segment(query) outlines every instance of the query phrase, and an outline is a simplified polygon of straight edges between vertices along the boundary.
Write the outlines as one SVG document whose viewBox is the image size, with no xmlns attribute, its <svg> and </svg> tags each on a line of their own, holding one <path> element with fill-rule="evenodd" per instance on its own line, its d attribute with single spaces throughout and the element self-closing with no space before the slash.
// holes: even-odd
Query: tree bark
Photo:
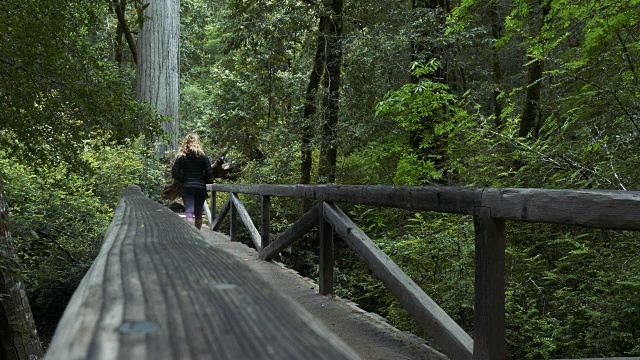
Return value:
<svg viewBox="0 0 640 360">
<path fill-rule="evenodd" d="M 121 43 L 122 35 L 124 34 L 131 52 L 134 63 L 137 64 L 138 60 L 136 45 L 129 27 L 124 14 L 124 10 L 127 4 L 126 0 L 120 0 L 120 3 L 118 4 L 117 0 L 113 0 L 113 7 L 118 19 L 117 36 L 116 60 L 120 65 L 122 62 L 122 48 Z"/>
<path fill-rule="evenodd" d="M 169 145 L 165 143 L 160 139 L 156 139 L 155 157 L 162 159 L 167 157 L 167 152 L 176 152 L 179 147 L 180 132 L 179 125 L 179 40 L 180 5 L 179 0 L 156 0 L 152 1 L 144 0 L 144 2 L 150 4 L 145 10 L 145 16 L 149 16 L 149 19 L 145 20 L 140 30 L 138 42 L 139 57 L 137 69 L 136 90 L 136 97 L 138 101 L 147 101 L 157 110 L 158 114 L 167 118 L 162 125 L 163 129 L 170 139 Z"/>
<path fill-rule="evenodd" d="M 538 137 L 538 133 L 542 123 L 539 114 L 539 106 L 541 98 L 542 79 L 544 68 L 544 60 L 538 59 L 529 64 L 528 75 L 528 83 L 518 135 L 520 137 L 532 136 L 534 139 Z M 542 19 L 540 29 L 542 29 L 548 19 L 551 7 L 551 2 L 549 1 L 542 6 Z"/>
<path fill-rule="evenodd" d="M 303 118 L 304 123 L 302 131 L 301 154 L 301 167 L 300 184 L 311 184 L 312 157 L 312 152 L 311 141 L 313 137 L 313 129 L 311 119 L 316 112 L 315 97 L 324 72 L 324 68 L 326 41 L 326 30 L 329 19 L 324 13 L 319 20 L 318 29 L 317 46 L 312 69 L 309 78 L 309 82 L 306 91 Z M 301 214 L 305 213 L 309 210 L 312 203 L 309 199 L 303 199 L 301 203 Z"/>
<path fill-rule="evenodd" d="M 117 26 L 115 39 L 114 54 L 114 59 L 116 63 L 120 66 L 122 66 L 122 58 L 123 54 L 122 47 L 122 41 L 124 30 L 122 25 L 119 20 Z M 121 1 L 125 1 L 127 0 L 123 0 Z"/>
<path fill-rule="evenodd" d="M 5 199 L 2 178 L 0 174 L 0 360 L 29 360 L 41 358 L 43 354 L 43 350 L 39 340 L 33 318 L 25 292 L 23 280 L 19 270 L 17 254 L 12 240 L 9 233 L 8 222 L 8 207 Z"/>
<path fill-rule="evenodd" d="M 336 177 L 337 149 L 337 127 L 339 119 L 339 105 L 342 50 L 341 38 L 342 34 L 342 18 L 343 0 L 332 0 L 330 7 L 331 14 L 330 19 L 327 24 L 327 40 L 325 58 L 325 67 L 324 86 L 326 90 L 326 96 L 323 102 L 323 117 L 321 139 L 321 144 L 318 174 L 318 183 L 322 184 L 335 183 Z M 326 7 L 329 2 L 325 2 Z"/>
<path fill-rule="evenodd" d="M 421 159 L 426 160 L 433 155 L 440 156 L 433 159 L 436 167 L 442 164 L 446 156 L 444 149 L 444 139 L 439 139 L 435 132 L 436 119 L 425 117 L 421 119 L 422 125 L 422 130 L 418 131 L 411 131 L 409 135 L 409 145 Z M 420 39 L 414 39 L 411 43 L 411 52 L 412 62 L 415 62 L 424 64 L 433 58 L 437 59 L 441 65 L 434 74 L 430 75 L 432 81 L 444 84 L 448 84 L 448 65 L 446 60 L 444 47 L 435 47 L 427 49 L 424 42 Z M 412 6 L 413 10 L 424 8 L 430 9 L 434 11 L 440 11 L 438 21 L 443 25 L 446 20 L 446 15 L 449 11 L 449 5 L 448 0 L 412 0 Z M 428 135 L 434 139 L 429 146 L 423 146 L 424 138 Z M 411 74 L 411 82 L 415 84 L 420 82 L 423 78 Z M 428 36 L 423 33 L 422 37 Z"/>
<path fill-rule="evenodd" d="M 499 54 L 499 51 L 494 44 L 501 38 L 500 27 L 500 22 L 498 19 L 498 13 L 497 9 L 498 5 L 497 0 L 494 0 L 487 5 L 487 14 L 491 36 L 493 40 L 492 47 L 492 76 L 493 86 L 492 99 L 494 122 L 497 128 L 502 127 L 502 105 L 499 98 L 501 92 L 499 87 L 502 81 L 502 77 Z"/>
</svg>

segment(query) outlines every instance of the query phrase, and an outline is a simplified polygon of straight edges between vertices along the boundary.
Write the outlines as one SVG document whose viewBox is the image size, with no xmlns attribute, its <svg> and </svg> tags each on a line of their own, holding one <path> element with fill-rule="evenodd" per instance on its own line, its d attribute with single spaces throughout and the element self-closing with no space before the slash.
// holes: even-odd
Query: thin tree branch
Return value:
<svg viewBox="0 0 640 360">
<path fill-rule="evenodd" d="M 112 0 L 114 1 L 110 1 L 113 6 L 118 19 L 119 23 L 123 30 L 132 55 L 133 60 L 136 66 L 138 62 L 136 45 L 129 27 L 126 21 L 125 15 L 124 14 L 123 9 L 120 5 L 117 0 Z"/>
<path fill-rule="evenodd" d="M 60 85 L 64 85 L 67 83 L 63 83 L 58 81 L 54 79 L 38 73 L 36 73 L 20 65 L 16 65 L 16 64 L 8 60 L 2 59 L 0 59 L 0 63 L 2 63 L 6 64 L 15 68 L 31 75 L 45 79 L 53 83 Z"/>
</svg>

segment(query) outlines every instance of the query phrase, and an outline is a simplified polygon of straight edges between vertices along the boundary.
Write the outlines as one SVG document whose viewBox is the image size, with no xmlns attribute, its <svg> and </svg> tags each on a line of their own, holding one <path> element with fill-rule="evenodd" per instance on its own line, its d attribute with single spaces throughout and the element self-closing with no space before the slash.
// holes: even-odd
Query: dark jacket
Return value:
<svg viewBox="0 0 640 360">
<path fill-rule="evenodd" d="M 185 155 L 179 156 L 175 161 L 172 168 L 172 176 L 186 187 L 199 188 L 206 188 L 206 180 L 212 177 L 212 170 L 209 158 L 204 154 L 197 156 L 193 152 L 189 152 Z"/>
</svg>

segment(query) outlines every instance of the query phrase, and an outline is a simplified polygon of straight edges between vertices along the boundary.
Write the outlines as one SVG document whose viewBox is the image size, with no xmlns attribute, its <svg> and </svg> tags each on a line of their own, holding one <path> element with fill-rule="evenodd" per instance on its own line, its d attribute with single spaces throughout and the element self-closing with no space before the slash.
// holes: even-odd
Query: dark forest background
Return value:
<svg viewBox="0 0 640 360">
<path fill-rule="evenodd" d="M 584 2 L 561 0 L 404 0 L 181 0 L 180 117 L 182 133 L 198 132 L 210 157 L 224 154 L 226 162 L 242 169 L 233 182 L 244 183 L 410 185 L 640 190 L 640 111 L 640 2 L 603 0 Z M 149 139 L 161 133 L 160 118 L 152 108 L 134 100 L 135 66 L 114 6 L 121 7 L 134 40 L 144 19 L 142 1 L 0 0 L 0 168 L 10 208 L 11 236 L 16 247 L 29 298 L 42 337 L 51 332 L 67 301 L 98 251 L 120 193 L 128 184 L 137 183 L 155 200 L 167 180 L 166 161 L 154 158 Z M 640 243 L 638 234 L 549 225 L 509 223 L 507 238 L 507 349 L 511 359 L 566 358 L 640 355 Z M 469 333 L 473 327 L 473 220 L 459 216 L 354 206 L 344 211 Z M 422 335 L 421 330 L 343 242 L 337 241 L 337 293 L 384 317 L 398 327 Z M 313 279 L 317 274 L 317 251 L 313 234 L 301 244 L 282 253 L 280 260 Z M 290 200 L 273 199 L 273 234 L 278 234 L 296 220 L 305 204 Z M 248 210 L 257 214 L 259 204 L 247 196 Z"/>
</svg>

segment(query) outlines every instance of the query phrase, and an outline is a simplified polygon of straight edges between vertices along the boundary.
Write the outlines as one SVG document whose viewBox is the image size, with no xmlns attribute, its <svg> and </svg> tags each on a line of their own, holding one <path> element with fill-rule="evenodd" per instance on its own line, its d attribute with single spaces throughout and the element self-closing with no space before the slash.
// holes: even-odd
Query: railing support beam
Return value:
<svg viewBox="0 0 640 360">
<path fill-rule="evenodd" d="M 270 243 L 270 220 L 271 198 L 269 195 L 262 195 L 261 198 L 261 248 L 263 249 L 267 247 Z"/>
<path fill-rule="evenodd" d="M 233 197 L 236 193 L 231 193 L 230 195 L 229 202 L 230 208 L 229 206 L 230 212 L 229 211 L 230 220 L 230 241 L 237 241 L 238 235 L 237 213 L 237 209 L 236 206 L 233 201 Z"/>
<path fill-rule="evenodd" d="M 321 200 L 319 207 L 320 211 L 318 211 L 319 217 L 318 219 L 320 244 L 319 255 L 319 293 L 323 295 L 333 294 L 333 269 L 334 263 L 333 240 L 333 229 L 330 223 L 325 219 L 323 207 L 323 203 Z"/>
<path fill-rule="evenodd" d="M 232 204 L 231 198 L 229 198 L 229 200 L 225 203 L 221 209 L 220 213 L 215 217 L 212 223 L 212 230 L 217 231 L 221 225 L 224 218 L 230 210 Z"/>
<path fill-rule="evenodd" d="M 213 230 L 213 220 L 215 220 L 217 215 L 216 213 L 217 209 L 217 204 L 216 191 L 212 191 L 211 194 L 211 206 L 210 210 L 212 222 L 211 220 L 210 225 Z"/>
<path fill-rule="evenodd" d="M 473 341 L 469 335 L 412 280 L 407 276 L 391 258 L 387 255 L 360 229 L 351 221 L 345 213 L 332 203 L 326 202 L 324 206 L 325 217 L 335 228 L 336 234 L 346 241 L 349 246 L 354 249 L 359 258 L 366 263 L 373 272 L 395 296 L 405 308 L 422 327 L 426 333 L 433 337 L 451 360 L 471 360 L 473 355 Z"/>
<path fill-rule="evenodd" d="M 506 228 L 504 219 L 496 219 L 491 217 L 491 208 L 485 207 L 475 207 L 474 212 L 475 244 L 475 303 L 474 326 L 474 360 L 501 360 L 506 359 L 505 299 L 505 240 Z"/>
<path fill-rule="evenodd" d="M 259 251 L 259 258 L 265 260 L 270 260 L 279 254 L 280 252 L 300 239 L 315 227 L 317 226 L 319 218 L 318 210 L 319 208 L 316 204 L 295 223 L 291 227 L 281 234 L 272 242 L 266 247 Z"/>
<path fill-rule="evenodd" d="M 235 209 L 237 214 L 240 218 L 246 227 L 257 250 L 261 250 L 261 237 L 258 231 L 252 221 L 250 215 L 237 195 L 238 194 L 233 193 L 230 198 L 233 204 L 233 208 Z"/>
</svg>

